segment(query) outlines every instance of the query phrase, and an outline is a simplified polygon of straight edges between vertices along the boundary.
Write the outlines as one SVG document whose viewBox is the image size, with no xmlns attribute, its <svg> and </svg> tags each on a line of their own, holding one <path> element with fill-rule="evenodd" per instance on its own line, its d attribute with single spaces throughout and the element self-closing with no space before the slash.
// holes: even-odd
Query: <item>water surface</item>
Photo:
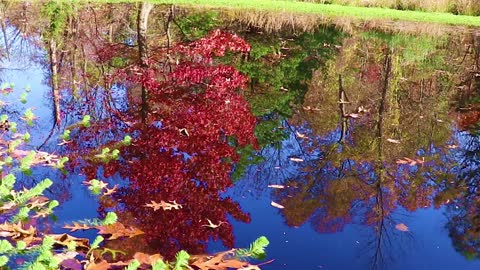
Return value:
<svg viewBox="0 0 480 270">
<path fill-rule="evenodd" d="M 108 248 L 163 254 L 169 258 L 182 248 L 194 255 L 246 246 L 263 234 L 270 240 L 266 269 L 475 269 L 479 267 L 479 233 L 477 176 L 479 139 L 478 135 L 480 76 L 480 34 L 472 29 L 450 30 L 429 35 L 361 28 L 349 29 L 304 20 L 306 32 L 298 25 L 278 22 L 284 26 L 276 29 L 267 26 L 277 18 L 257 17 L 212 10 L 195 11 L 154 5 L 143 30 L 136 19 L 141 7 L 134 5 L 59 4 L 55 6 L 16 3 L 5 6 L 5 34 L 2 63 L 2 82 L 13 82 L 19 91 L 29 86 L 32 90 L 27 103 L 17 106 L 20 92 L 10 95 L 12 111 L 34 106 L 40 125 L 32 132 L 32 147 L 69 156 L 71 160 L 67 176 L 38 168 L 31 177 L 22 177 L 23 184 L 30 185 L 42 177 L 49 176 L 55 183 L 49 194 L 62 203 L 50 228 L 53 232 L 66 232 L 63 226 L 76 220 L 103 216 L 107 211 L 114 210 L 122 223 L 143 230 L 145 235 L 106 242 Z M 118 186 L 117 192 L 110 196 L 93 196 L 81 182 L 96 178 Z M 152 202 L 179 203 L 183 208 L 155 211 L 146 205 Z M 106 147 L 119 149 L 121 158 L 105 163 L 100 153 Z M 222 45 L 234 47 L 232 51 L 211 56 L 204 53 L 213 45 L 223 50 Z M 76 124 L 85 115 L 91 115 L 92 125 L 85 129 Z M 71 140 L 63 143 L 59 137 L 66 129 L 71 130 Z M 120 144 L 125 135 L 132 136 L 132 145 Z M 53 7 L 63 13 L 49 13 Z M 78 235 L 94 237 L 90 232 Z"/>
</svg>

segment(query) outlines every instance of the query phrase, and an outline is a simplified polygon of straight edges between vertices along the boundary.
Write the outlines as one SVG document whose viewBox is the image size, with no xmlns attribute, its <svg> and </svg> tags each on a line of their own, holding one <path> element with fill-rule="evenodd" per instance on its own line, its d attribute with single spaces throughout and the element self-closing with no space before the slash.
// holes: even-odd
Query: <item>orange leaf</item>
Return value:
<svg viewBox="0 0 480 270">
<path fill-rule="evenodd" d="M 170 210 L 174 209 L 177 210 L 183 207 L 175 201 L 166 202 L 162 200 L 160 203 L 154 202 L 156 201 L 151 201 L 151 203 L 147 203 L 145 206 L 145 207 L 149 207 L 154 209 L 154 211 L 156 211 L 160 209 L 166 210 Z"/>
<path fill-rule="evenodd" d="M 122 223 L 118 222 L 115 223 L 107 226 L 98 226 L 94 227 L 99 230 L 99 234 L 107 235 L 111 235 L 111 236 L 107 238 L 110 240 L 117 239 L 121 237 L 127 237 L 131 238 L 138 235 L 144 234 L 144 232 L 134 227 L 125 227 Z"/>
</svg>

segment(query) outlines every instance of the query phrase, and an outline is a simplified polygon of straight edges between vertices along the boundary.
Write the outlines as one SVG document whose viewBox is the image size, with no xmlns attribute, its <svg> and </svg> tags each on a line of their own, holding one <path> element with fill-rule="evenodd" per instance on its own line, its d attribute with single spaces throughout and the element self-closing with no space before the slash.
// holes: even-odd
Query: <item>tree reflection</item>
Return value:
<svg viewBox="0 0 480 270">
<path fill-rule="evenodd" d="M 372 228 L 374 237 L 368 246 L 372 255 L 372 268 L 382 267 L 386 259 L 391 259 L 389 251 L 393 236 L 410 236 L 394 227 L 403 220 L 395 218 L 395 213 L 402 208 L 411 212 L 434 205 L 438 207 L 447 202 L 442 184 L 454 180 L 451 151 L 447 147 L 451 129 L 445 122 L 448 117 L 442 107 L 449 95 L 450 84 L 443 82 L 444 78 L 432 69 L 424 70 L 423 74 L 415 74 L 411 71 L 426 60 L 407 58 L 406 51 L 412 50 L 410 41 L 374 34 L 373 36 L 346 40 L 339 56 L 330 63 L 326 74 L 317 74 L 319 82 L 314 84 L 306 95 L 303 111 L 293 119 L 297 126 L 296 132 L 307 152 L 297 174 L 289 177 L 283 184 L 290 188 L 273 193 L 276 200 L 286 207 L 282 212 L 288 225 L 299 226 L 309 221 L 315 230 L 322 233 L 340 232 L 347 224 L 360 223 Z M 305 108 L 316 108 L 320 111 L 338 112 L 337 122 L 325 121 L 314 111 Z M 432 46 L 415 53 L 429 54 L 435 51 Z M 399 77 L 408 75 L 416 77 L 402 81 Z M 356 59 L 360 54 L 363 60 L 359 63 Z M 302 125 L 306 118 L 310 126 Z M 432 56 L 442 59 L 442 55 Z M 361 55 L 367 51 L 369 55 Z M 456 197 L 459 191 L 455 190 Z"/>
<path fill-rule="evenodd" d="M 249 223 L 250 217 L 241 211 L 239 205 L 230 199 L 222 197 L 221 193 L 233 184 L 230 177 L 233 165 L 239 158 L 236 148 L 256 144 L 254 129 L 256 120 L 250 112 L 249 105 L 237 91 L 245 87 L 247 79 L 231 66 L 217 64 L 214 58 L 224 55 L 227 51 L 236 52 L 247 52 L 250 46 L 236 35 L 214 30 L 210 35 L 192 43 L 180 44 L 166 50 L 159 49 L 150 51 L 150 57 L 146 60 L 144 55 L 140 55 L 141 61 L 119 69 L 109 77 L 111 82 L 128 86 L 129 108 L 133 115 L 124 115 L 129 121 L 124 124 L 124 130 L 133 136 L 132 145 L 119 147 L 123 159 L 103 165 L 104 176 L 109 177 L 117 173 L 131 182 L 114 197 L 122 203 L 115 209 L 122 222 L 136 226 L 145 232 L 146 247 L 137 246 L 131 250 L 144 249 L 171 257 L 181 248 L 196 254 L 205 252 L 207 240 L 220 239 L 228 248 L 234 245 L 232 228 L 228 221 L 229 215 L 238 220 Z M 95 148 L 80 149 L 85 159 L 94 166 L 84 168 L 88 178 L 97 178 L 94 154 Z M 145 205 L 152 202 L 175 202 L 182 205 L 182 209 L 155 211 Z M 140 108 L 147 111 L 136 116 L 135 90 L 139 85 L 142 90 Z M 79 135 L 85 138 L 96 137 L 89 129 L 83 129 Z M 144 106 L 145 99 L 144 92 L 148 92 L 148 106 Z M 83 147 L 90 145 L 84 141 Z"/>
</svg>

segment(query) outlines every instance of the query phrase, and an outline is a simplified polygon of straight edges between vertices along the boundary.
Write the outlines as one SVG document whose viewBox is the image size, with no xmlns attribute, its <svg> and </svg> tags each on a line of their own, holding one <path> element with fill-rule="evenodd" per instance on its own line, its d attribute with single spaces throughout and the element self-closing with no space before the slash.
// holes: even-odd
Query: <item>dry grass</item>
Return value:
<svg viewBox="0 0 480 270">
<path fill-rule="evenodd" d="M 255 27 L 267 32 L 278 32 L 286 30 L 296 32 L 310 32 L 322 25 L 334 25 L 339 29 L 344 32 L 352 34 L 359 31 L 372 30 L 379 30 L 384 32 L 410 34 L 432 36 L 442 36 L 446 34 L 472 31 L 467 28 L 459 26 L 448 26 L 431 23 L 422 23 L 403 21 L 371 20 L 367 21 L 356 19 L 353 17 L 343 17 L 335 18 L 310 14 L 301 14 L 289 12 L 248 11 L 232 9 L 222 9 L 222 13 L 225 18 L 232 21 L 238 21 L 246 25 Z"/>
</svg>

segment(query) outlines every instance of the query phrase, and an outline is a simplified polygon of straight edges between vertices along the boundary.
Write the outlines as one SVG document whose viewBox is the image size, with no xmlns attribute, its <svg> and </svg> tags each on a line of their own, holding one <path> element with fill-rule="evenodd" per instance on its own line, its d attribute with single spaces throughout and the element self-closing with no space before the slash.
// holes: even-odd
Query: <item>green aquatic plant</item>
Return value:
<svg viewBox="0 0 480 270">
<path fill-rule="evenodd" d="M 25 92 L 21 94 L 20 99 L 21 103 L 25 104 L 27 101 L 27 93 Z"/>
<path fill-rule="evenodd" d="M 60 137 L 62 139 L 66 141 L 70 140 L 70 130 L 66 129 L 65 129 L 63 133 Z"/>
<path fill-rule="evenodd" d="M 80 120 L 80 124 L 84 126 L 86 128 L 90 127 L 91 125 L 90 120 L 91 122 L 91 118 L 90 115 L 84 115 L 81 121 Z"/>
<path fill-rule="evenodd" d="M 127 135 L 125 135 L 123 141 L 122 139 L 122 144 L 126 146 L 129 146 L 130 145 L 132 140 L 131 136 Z"/>
<path fill-rule="evenodd" d="M 25 112 L 24 115 L 24 120 L 26 121 L 27 125 L 32 126 L 33 126 L 33 121 L 35 118 L 35 116 L 33 112 L 29 107 Z"/>
</svg>

